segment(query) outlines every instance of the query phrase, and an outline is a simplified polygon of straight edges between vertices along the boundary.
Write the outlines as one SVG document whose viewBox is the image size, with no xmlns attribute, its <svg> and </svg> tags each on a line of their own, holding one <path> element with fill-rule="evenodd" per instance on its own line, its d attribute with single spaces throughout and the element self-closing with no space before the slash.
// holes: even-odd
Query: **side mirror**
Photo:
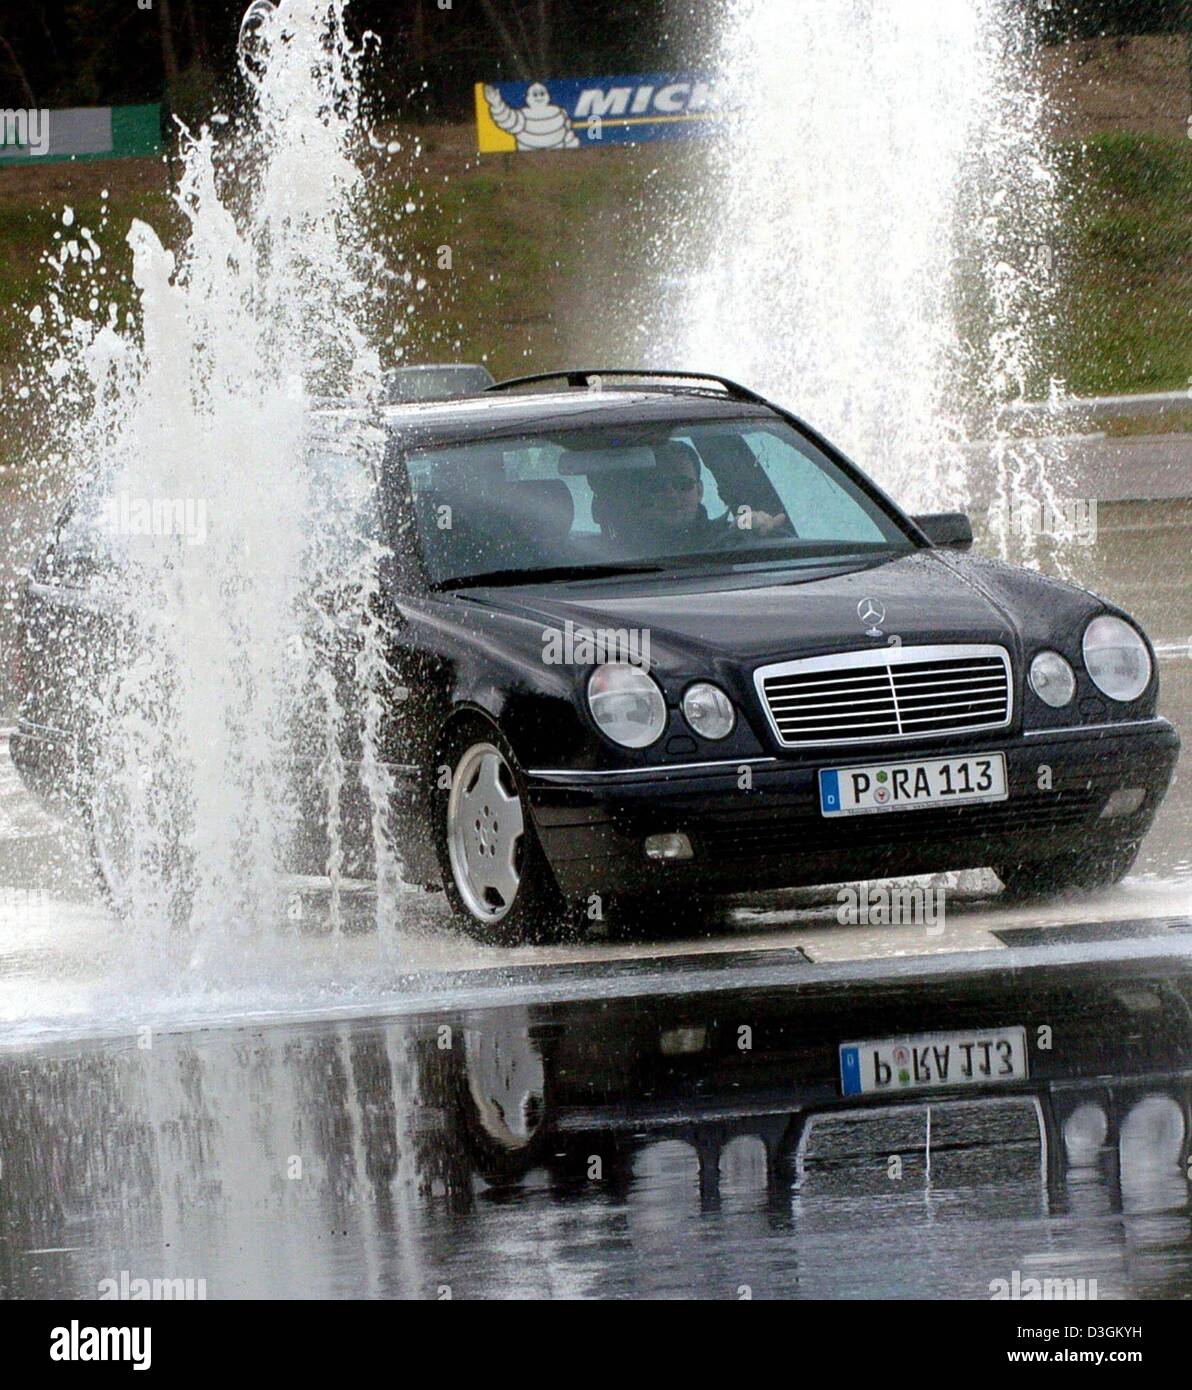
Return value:
<svg viewBox="0 0 1192 1390">
<path fill-rule="evenodd" d="M 917 515 L 912 518 L 934 545 L 962 550 L 968 550 L 973 545 L 973 534 L 970 520 L 966 514 L 956 512 Z"/>
</svg>

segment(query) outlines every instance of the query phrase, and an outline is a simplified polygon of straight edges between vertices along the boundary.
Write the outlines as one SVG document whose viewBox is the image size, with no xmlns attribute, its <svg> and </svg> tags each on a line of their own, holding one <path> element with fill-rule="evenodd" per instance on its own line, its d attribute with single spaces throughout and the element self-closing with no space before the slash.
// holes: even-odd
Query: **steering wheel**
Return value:
<svg viewBox="0 0 1192 1390">
<path fill-rule="evenodd" d="M 798 534 L 791 522 L 785 516 L 781 523 L 765 533 L 749 528 L 743 528 L 737 525 L 735 519 L 727 520 L 732 514 L 727 511 L 721 520 L 722 532 L 714 541 L 711 548 L 716 551 L 748 545 L 754 539 L 769 541 L 778 538 L 797 538 Z"/>
</svg>

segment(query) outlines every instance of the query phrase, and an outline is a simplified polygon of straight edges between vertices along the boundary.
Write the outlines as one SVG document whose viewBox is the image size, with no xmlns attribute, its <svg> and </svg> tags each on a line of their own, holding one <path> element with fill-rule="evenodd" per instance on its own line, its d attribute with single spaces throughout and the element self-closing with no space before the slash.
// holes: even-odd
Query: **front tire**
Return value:
<svg viewBox="0 0 1192 1390">
<path fill-rule="evenodd" d="M 472 936 L 486 943 L 508 945 L 559 939 L 571 932 L 571 912 L 557 885 L 535 833 L 521 775 L 511 749 L 498 730 L 477 717 L 461 721 L 449 731 L 439 761 L 450 769 L 449 787 L 436 791 L 436 840 L 447 898 L 457 922 Z"/>
<path fill-rule="evenodd" d="M 143 769 L 139 809 L 132 804 L 119 769 L 104 768 L 93 753 L 84 762 L 85 772 L 77 784 L 76 809 L 84 832 L 92 876 L 101 897 L 119 922 L 143 925 L 150 918 L 163 920 L 171 929 L 181 929 L 188 924 L 195 890 L 188 869 L 188 859 L 177 832 L 171 786 L 163 767 Z M 142 822 L 139 841 L 135 826 L 138 815 Z M 151 818 L 146 807 L 152 803 L 156 812 Z"/>
<path fill-rule="evenodd" d="M 160 915 L 172 930 L 180 930 L 189 923 L 194 891 L 178 861 L 181 857 L 176 843 L 157 851 L 151 873 L 141 886 L 148 891 L 150 902 L 138 902 L 131 869 L 131 844 L 124 827 L 113 824 L 113 817 L 91 805 L 84 808 L 83 821 L 93 878 L 105 903 L 120 923 L 136 923 L 147 911 Z"/>
<path fill-rule="evenodd" d="M 995 867 L 995 872 L 1004 885 L 1007 893 L 1015 897 L 1047 896 L 1068 891 L 1091 891 L 1109 887 L 1120 881 L 1133 865 L 1141 843 L 1134 842 L 1107 848 L 1067 852 L 1048 859 Z"/>
</svg>

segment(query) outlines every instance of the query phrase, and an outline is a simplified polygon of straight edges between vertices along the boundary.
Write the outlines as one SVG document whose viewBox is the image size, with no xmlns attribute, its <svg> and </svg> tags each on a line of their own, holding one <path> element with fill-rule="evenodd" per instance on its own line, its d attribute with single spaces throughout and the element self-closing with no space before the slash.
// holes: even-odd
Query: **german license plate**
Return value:
<svg viewBox="0 0 1192 1390">
<path fill-rule="evenodd" d="M 988 1085 L 1028 1078 L 1025 1029 L 1021 1026 L 1001 1029 L 920 1035 L 878 1041 L 841 1044 L 839 1052 L 842 1091 L 845 1096 L 892 1093 L 957 1086 Z"/>
<path fill-rule="evenodd" d="M 819 778 L 821 811 L 824 816 L 856 815 L 945 805 L 1003 801 L 1008 797 L 1004 754 L 998 752 L 970 756 L 820 769 Z"/>
</svg>

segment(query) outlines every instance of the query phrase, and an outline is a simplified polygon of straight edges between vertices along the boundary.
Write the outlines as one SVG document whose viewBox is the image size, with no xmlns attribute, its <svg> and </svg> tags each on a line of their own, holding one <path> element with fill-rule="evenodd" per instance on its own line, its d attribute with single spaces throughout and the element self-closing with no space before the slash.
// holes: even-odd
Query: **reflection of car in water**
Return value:
<svg viewBox="0 0 1192 1390">
<path fill-rule="evenodd" d="M 462 1297 L 530 1288 L 624 1294 L 731 1291 L 746 1281 L 759 1293 L 909 1296 L 917 1290 L 986 1298 L 998 1277 L 1104 1277 L 1153 1297 L 1186 1292 L 1192 1053 L 1192 989 L 1181 939 L 1115 942 L 1108 923 L 1079 947 L 1017 947 L 892 978 L 855 963 L 813 968 L 795 952 L 741 953 L 730 972 L 692 955 L 592 969 L 537 966 L 504 970 L 490 997 L 533 987 L 546 1001 L 371 1019 L 160 1033 L 150 1051 L 101 1042 L 76 1046 L 67 1066 L 55 1050 L 0 1056 L 0 1110 L 5 1116 L 5 1181 L 0 1184 L 0 1222 L 11 1248 L 149 1249 L 161 1231 L 179 1271 L 200 1267 L 216 1290 L 242 1290 L 254 1270 L 264 1291 L 434 1295 L 446 1283 Z M 1017 1026 L 1028 1034 L 1028 1076 L 931 1091 L 893 1084 L 882 1095 L 846 1095 L 840 1049 L 854 1037 L 986 1035 Z M 0 1259 L 0 1292 L 10 1296 L 94 1293 L 93 1261 Z M 302 1156 L 301 1181 L 288 1180 L 292 1156 Z M 423 982 L 403 1002 L 425 1005 Z M 450 986 L 469 993 L 479 971 Z"/>
<path fill-rule="evenodd" d="M 503 943 L 558 931 L 610 897 L 750 890 L 992 865 L 1010 889 L 1026 892 L 1112 884 L 1127 871 L 1171 780 L 1179 738 L 1157 711 L 1158 679 L 1152 646 L 1126 613 L 1080 588 L 967 553 L 972 531 L 963 515 L 907 516 L 820 434 L 733 382 L 664 373 L 578 373 L 501 384 L 471 399 L 389 407 L 382 415 L 391 435 L 372 526 L 394 552 L 381 599 L 392 638 L 389 659 L 405 699 L 383 732 L 385 757 L 398 787 L 402 862 L 411 883 L 444 886 L 458 921 L 481 937 Z M 94 570 L 93 533 L 68 509 L 26 587 L 21 630 L 27 686 L 12 754 L 28 784 L 44 794 L 70 786 L 75 753 L 84 767 L 94 730 L 69 634 L 85 619 L 93 652 L 111 616 L 78 576 Z"/>
<path fill-rule="evenodd" d="M 466 1114 L 490 1164 L 505 1159 L 520 1167 L 537 1155 L 546 1132 L 547 1065 L 539 1043 L 530 1030 L 525 1009 L 503 1013 L 500 1028 L 465 1026 L 463 1039 L 464 1075 L 467 1089 Z"/>
<path fill-rule="evenodd" d="M 468 1016 L 469 1051 L 419 1050 L 426 1076 L 463 1070 L 467 1083 L 449 1088 L 458 1105 L 443 1115 L 463 1136 L 477 1172 L 506 1181 L 543 1166 L 561 1180 L 595 1170 L 615 1190 L 627 1190 L 645 1148 L 678 1141 L 690 1156 L 704 1202 L 717 1202 L 724 1187 L 746 1186 L 852 1204 L 860 1198 L 963 1190 L 973 1213 L 984 1189 L 1001 1207 L 1016 1188 L 1030 1208 L 1063 1210 L 1070 1184 L 1110 1181 L 1128 1200 L 1180 1188 L 1192 1138 L 1192 996 L 1182 961 L 1102 962 L 1026 969 L 1022 960 L 985 980 L 961 974 L 915 985 L 915 1001 L 897 984 L 870 985 L 844 998 L 831 983 L 755 992 L 730 1000 L 716 994 L 564 1004 Z M 913 1030 L 937 1038 L 962 1030 L 975 1038 L 1013 1026 L 1025 1027 L 1029 1073 L 1018 1078 L 933 1089 L 893 1084 L 882 1094 L 850 1097 L 840 1062 L 841 1045 L 858 1031 L 896 1035 L 913 1019 Z M 532 1094 L 533 1138 L 510 1134 L 503 1115 L 524 1113 L 523 1101 Z M 519 1060 L 517 1064 L 476 1066 L 479 1055 Z M 515 1071 L 528 1081 L 510 1087 Z"/>
</svg>

